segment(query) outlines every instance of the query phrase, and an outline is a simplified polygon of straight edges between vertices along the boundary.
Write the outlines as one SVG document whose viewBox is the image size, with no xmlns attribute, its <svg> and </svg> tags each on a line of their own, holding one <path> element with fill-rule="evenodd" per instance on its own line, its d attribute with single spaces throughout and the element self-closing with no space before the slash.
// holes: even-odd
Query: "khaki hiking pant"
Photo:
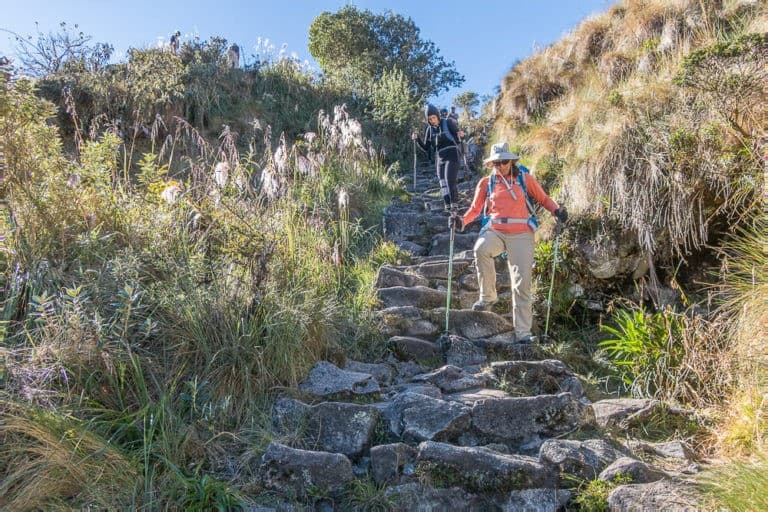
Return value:
<svg viewBox="0 0 768 512">
<path fill-rule="evenodd" d="M 492 302 L 497 299 L 496 285 L 496 272 L 494 262 L 494 258 L 506 251 L 512 289 L 512 310 L 515 333 L 519 338 L 531 334 L 532 318 L 532 304 L 531 295 L 532 269 L 534 261 L 534 233 L 530 232 L 519 234 L 505 234 L 489 228 L 485 233 L 478 238 L 474 247 L 474 251 L 477 270 L 481 301 Z"/>
</svg>

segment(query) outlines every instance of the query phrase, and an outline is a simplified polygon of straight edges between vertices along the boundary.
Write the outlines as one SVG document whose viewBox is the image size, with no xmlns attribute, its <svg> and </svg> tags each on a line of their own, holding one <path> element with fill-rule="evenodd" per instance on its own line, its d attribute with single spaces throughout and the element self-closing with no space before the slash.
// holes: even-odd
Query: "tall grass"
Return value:
<svg viewBox="0 0 768 512">
<path fill-rule="evenodd" d="M 700 479 L 702 487 L 710 499 L 712 508 L 740 512 L 748 512 L 764 510 L 768 510 L 768 495 L 765 491 L 768 486 L 768 458 L 764 455 L 748 460 L 737 460 L 717 467 L 705 473 Z"/>
<path fill-rule="evenodd" d="M 733 367 L 735 382 L 732 399 L 727 402 L 727 412 L 722 415 L 723 420 L 718 431 L 719 447 L 726 454 L 768 453 L 768 300 L 768 253 L 766 249 L 766 232 L 768 221 L 765 214 L 759 212 L 751 226 L 736 231 L 723 246 L 723 266 L 721 272 L 720 290 L 723 301 L 722 310 L 729 335 L 733 342 L 729 357 Z"/>
<path fill-rule="evenodd" d="M 361 358 L 382 346 L 369 314 L 376 261 L 401 256 L 376 235 L 382 207 L 399 188 L 389 169 L 343 105 L 316 117 L 317 133 L 294 144 L 289 136 L 274 149 L 268 126 L 245 142 L 249 152 L 241 156 L 242 141 L 228 128 L 213 142 L 183 120 L 157 120 L 146 141 L 135 135 L 123 140 L 112 127 L 81 133 L 78 157 L 69 160 L 45 120 L 53 114 L 48 105 L 36 98 L 26 81 L 0 86 L 0 98 L 9 108 L 0 113 L 0 130 L 9 137 L 7 178 L 3 185 L 9 213 L 3 220 L 0 304 L 3 403 L 0 407 L 2 507 L 21 510 L 78 508 L 185 509 L 237 508 L 244 501 L 236 488 L 247 471 L 240 458 L 274 389 L 299 383 L 313 363 L 345 349 Z M 229 181 L 219 184 L 211 177 L 215 165 L 224 161 L 230 170 Z M 308 94 L 291 74 L 285 76 L 286 94 Z M 160 197 L 169 186 L 177 187 L 175 196 Z M 279 186 L 267 193 L 267 177 Z"/>
</svg>

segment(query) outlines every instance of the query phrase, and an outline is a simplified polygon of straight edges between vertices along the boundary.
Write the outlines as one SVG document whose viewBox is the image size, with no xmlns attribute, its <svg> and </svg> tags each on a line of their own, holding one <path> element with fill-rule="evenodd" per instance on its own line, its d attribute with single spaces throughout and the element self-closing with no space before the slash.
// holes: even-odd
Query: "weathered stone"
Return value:
<svg viewBox="0 0 768 512">
<path fill-rule="evenodd" d="M 371 474 L 375 482 L 380 485 L 387 483 L 397 482 L 403 473 L 404 468 L 409 467 L 413 468 L 416 458 L 417 453 L 415 449 L 403 443 L 395 443 L 393 444 L 381 445 L 371 448 Z"/>
<path fill-rule="evenodd" d="M 402 240 L 397 242 L 396 241 L 396 246 L 404 251 L 409 253 L 413 256 L 419 256 L 423 255 L 427 253 L 426 247 L 408 240 Z"/>
<path fill-rule="evenodd" d="M 486 338 L 514 330 L 513 326 L 508 320 L 501 316 L 491 312 L 476 311 L 470 310 L 460 310 L 456 311 L 452 310 L 449 320 L 449 330 L 454 333 L 462 337 L 472 339 Z M 439 323 L 440 319 L 445 320 L 445 308 L 433 309 L 427 317 L 434 322 Z"/>
<path fill-rule="evenodd" d="M 296 436 L 296 440 L 321 451 L 342 453 L 348 456 L 360 455 L 370 443 L 379 415 L 378 411 L 374 406 L 334 402 L 326 402 L 311 406 L 294 399 L 285 398 L 277 401 L 274 407 L 273 420 L 278 432 Z"/>
<path fill-rule="evenodd" d="M 457 487 L 441 489 L 436 489 L 432 487 L 414 482 L 388 488 L 385 492 L 386 496 L 394 499 L 396 504 L 395 512 L 444 512 L 451 511 L 474 512 L 496 512 L 501 510 L 487 498 L 470 493 Z"/>
<path fill-rule="evenodd" d="M 397 387 L 398 393 L 415 393 L 420 394 L 434 398 L 441 399 L 443 398 L 442 391 L 438 387 L 428 383 L 409 383 Z"/>
<path fill-rule="evenodd" d="M 640 484 L 653 482 L 664 478 L 665 474 L 661 471 L 651 467 L 644 462 L 628 457 L 620 457 L 603 470 L 598 476 L 599 480 L 610 481 L 620 475 L 625 475 L 631 478 L 631 483 Z"/>
<path fill-rule="evenodd" d="M 299 385 L 299 389 L 307 393 L 319 396 L 328 396 L 338 394 L 370 394 L 380 392 L 380 387 L 374 378 L 369 374 L 347 371 L 341 369 L 326 361 L 320 361 L 313 367 L 306 381 Z"/>
<path fill-rule="evenodd" d="M 385 334 L 418 337 L 431 337 L 437 334 L 439 328 L 429 320 L 423 317 L 421 310 L 412 306 L 402 306 L 383 309 L 377 312 L 378 317 L 385 326 L 382 330 Z"/>
<path fill-rule="evenodd" d="M 449 242 L 450 235 L 447 233 L 441 233 L 432 237 L 432 244 L 429 253 L 431 255 L 447 255 L 449 252 Z M 456 233 L 454 239 L 454 252 L 469 250 L 473 248 L 477 235 L 476 233 L 469 233 L 465 234 L 461 233 Z"/>
<path fill-rule="evenodd" d="M 631 415 L 650 406 L 653 400 L 643 399 L 619 398 L 621 399 L 608 399 L 599 401 L 592 404 L 597 425 L 604 428 L 610 428 L 617 425 Z"/>
<path fill-rule="evenodd" d="M 366 363 L 349 360 L 345 361 L 344 369 L 349 371 L 372 375 L 380 384 L 385 385 L 390 384 L 393 379 L 392 369 L 388 365 L 381 363 Z"/>
<path fill-rule="evenodd" d="M 404 306 L 413 306 L 422 309 L 436 308 L 446 303 L 446 293 L 424 286 L 416 286 L 410 287 L 397 286 L 388 288 L 381 288 L 377 290 L 377 297 L 385 308 Z"/>
<path fill-rule="evenodd" d="M 572 252 L 594 278 L 603 279 L 611 279 L 623 275 L 632 274 L 641 262 L 647 257 L 637 245 L 637 240 L 626 233 L 613 233 L 609 232 L 598 238 L 586 233 L 579 235 L 572 245 Z"/>
<path fill-rule="evenodd" d="M 423 286 L 427 286 L 429 283 L 427 279 L 421 276 L 403 271 L 395 268 L 389 265 L 384 265 L 379 268 L 374 286 L 376 288 L 404 287 Z"/>
<path fill-rule="evenodd" d="M 428 478 L 445 478 L 441 475 L 451 475 L 451 479 L 468 490 L 476 492 L 495 492 L 529 488 L 550 487 L 556 483 L 556 474 L 538 462 L 535 458 L 518 455 L 506 455 L 479 447 L 460 447 L 438 442 L 427 441 L 420 444 L 417 458 L 420 472 Z"/>
<path fill-rule="evenodd" d="M 468 339 L 453 335 L 443 335 L 438 339 L 437 344 L 445 354 L 447 364 L 463 367 L 471 365 L 485 363 L 488 358 L 484 350 L 473 343 Z"/>
<path fill-rule="evenodd" d="M 291 436 L 295 435 L 298 427 L 301 426 L 302 430 L 306 422 L 306 417 L 311 407 L 298 400 L 289 398 L 281 398 L 276 401 L 273 407 L 272 421 L 273 427 L 278 434 L 282 436 Z"/>
<path fill-rule="evenodd" d="M 512 360 L 529 360 L 541 357 L 541 351 L 537 345 L 530 343 L 522 344 L 516 342 L 514 332 L 507 332 L 487 338 L 474 340 L 471 341 L 484 350 L 490 357 L 498 359 L 502 358 Z"/>
<path fill-rule="evenodd" d="M 385 209 L 382 221 L 383 223 L 384 236 L 388 239 L 397 241 L 424 235 L 427 230 L 425 219 L 415 211 L 404 211 L 394 207 L 390 206 Z"/>
<path fill-rule="evenodd" d="M 451 365 L 447 365 L 428 373 L 415 376 L 411 379 L 415 382 L 429 382 L 439 387 L 443 392 L 450 393 L 468 390 L 485 386 L 490 382 L 488 375 L 480 374 L 473 374 L 466 372 L 460 368 Z"/>
<path fill-rule="evenodd" d="M 350 461 L 344 455 L 332 453 L 294 449 L 271 441 L 263 455 L 260 470 L 260 475 L 263 483 L 267 488 L 284 492 L 286 488 L 291 488 L 296 493 L 301 495 L 313 488 L 322 488 L 334 491 L 342 490 L 354 477 Z"/>
<path fill-rule="evenodd" d="M 539 448 L 544 438 L 552 437 L 569 432 L 590 421 L 591 415 L 589 409 L 569 393 L 562 393 L 557 395 L 545 395 L 480 401 L 476 403 L 472 409 L 473 430 L 479 437 L 487 442 L 502 442 L 523 451 L 533 452 Z"/>
<path fill-rule="evenodd" d="M 433 398 L 417 393 L 401 393 L 394 398 L 382 412 L 383 417 L 387 420 L 391 432 L 396 436 L 409 441 L 440 440 L 449 440 L 453 439 L 470 426 L 470 409 L 462 404 Z"/>
<path fill-rule="evenodd" d="M 694 451 L 683 441 L 667 441 L 669 442 L 651 443 L 650 446 L 652 453 L 659 456 L 669 458 L 674 458 L 692 461 L 696 458 Z"/>
<path fill-rule="evenodd" d="M 702 509 L 699 504 L 699 500 L 694 489 L 694 484 L 673 480 L 663 479 L 655 482 L 644 484 L 636 484 L 619 486 L 610 493 L 608 498 L 609 510 L 615 512 L 660 511 L 681 512 L 698 512 Z"/>
<path fill-rule="evenodd" d="M 504 501 L 501 508 L 502 512 L 555 512 L 563 509 L 572 497 L 572 491 L 561 489 L 540 488 L 538 489 L 527 489 L 510 491 L 505 497 Z"/>
<path fill-rule="evenodd" d="M 406 380 L 408 380 L 413 376 L 427 371 L 426 367 L 412 360 L 406 361 L 401 361 L 397 359 L 391 354 L 388 358 L 389 365 L 391 364 L 395 372 L 395 383 L 401 383 Z"/>
<path fill-rule="evenodd" d="M 539 361 L 512 361 L 494 362 L 491 366 L 497 377 L 508 385 L 523 388 L 527 394 L 555 394 L 561 392 L 569 392 L 577 398 L 583 397 L 583 388 L 579 380 L 563 362 L 556 360 L 541 360 Z"/>
<path fill-rule="evenodd" d="M 448 271 L 448 260 L 443 261 L 427 262 L 419 265 L 414 269 L 418 274 L 428 279 L 441 279 L 447 281 Z M 452 273 L 455 278 L 460 275 L 466 270 L 470 263 L 470 261 L 462 260 L 457 260 L 454 258 Z"/>
<path fill-rule="evenodd" d="M 459 402 L 471 407 L 481 400 L 510 398 L 510 395 L 504 391 L 496 389 L 481 389 L 477 390 L 471 390 L 450 394 L 445 396 L 445 400 Z"/>
<path fill-rule="evenodd" d="M 549 439 L 542 444 L 539 454 L 539 459 L 546 466 L 555 468 L 559 473 L 573 475 L 585 480 L 594 480 L 600 472 L 617 459 L 624 455 L 607 442 L 601 439 L 595 439 L 582 441 L 555 439 Z"/>
<path fill-rule="evenodd" d="M 423 361 L 433 359 L 438 355 L 438 349 L 436 344 L 432 342 L 414 337 L 394 336 L 388 340 L 388 345 L 392 348 L 395 355 L 401 359 L 406 360 L 412 360 Z"/>
</svg>

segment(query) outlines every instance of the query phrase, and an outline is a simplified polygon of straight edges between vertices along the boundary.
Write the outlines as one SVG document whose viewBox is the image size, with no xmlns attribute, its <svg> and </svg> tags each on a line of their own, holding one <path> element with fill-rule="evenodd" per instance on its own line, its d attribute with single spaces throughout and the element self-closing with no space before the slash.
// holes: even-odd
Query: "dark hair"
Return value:
<svg viewBox="0 0 768 512">
<path fill-rule="evenodd" d="M 425 106 L 425 118 L 427 118 L 431 115 L 434 115 L 439 117 L 439 112 L 437 108 L 433 105 L 429 103 L 428 102 Z"/>
</svg>

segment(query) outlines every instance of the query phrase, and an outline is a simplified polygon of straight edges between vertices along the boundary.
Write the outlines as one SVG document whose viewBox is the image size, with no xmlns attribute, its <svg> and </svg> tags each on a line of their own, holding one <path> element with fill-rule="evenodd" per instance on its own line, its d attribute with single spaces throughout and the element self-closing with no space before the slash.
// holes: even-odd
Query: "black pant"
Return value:
<svg viewBox="0 0 768 512">
<path fill-rule="evenodd" d="M 458 203 L 457 177 L 459 168 L 459 154 L 456 146 L 438 151 L 436 161 L 436 171 L 440 184 L 441 192 L 446 205 L 448 206 L 452 203 Z"/>
</svg>

